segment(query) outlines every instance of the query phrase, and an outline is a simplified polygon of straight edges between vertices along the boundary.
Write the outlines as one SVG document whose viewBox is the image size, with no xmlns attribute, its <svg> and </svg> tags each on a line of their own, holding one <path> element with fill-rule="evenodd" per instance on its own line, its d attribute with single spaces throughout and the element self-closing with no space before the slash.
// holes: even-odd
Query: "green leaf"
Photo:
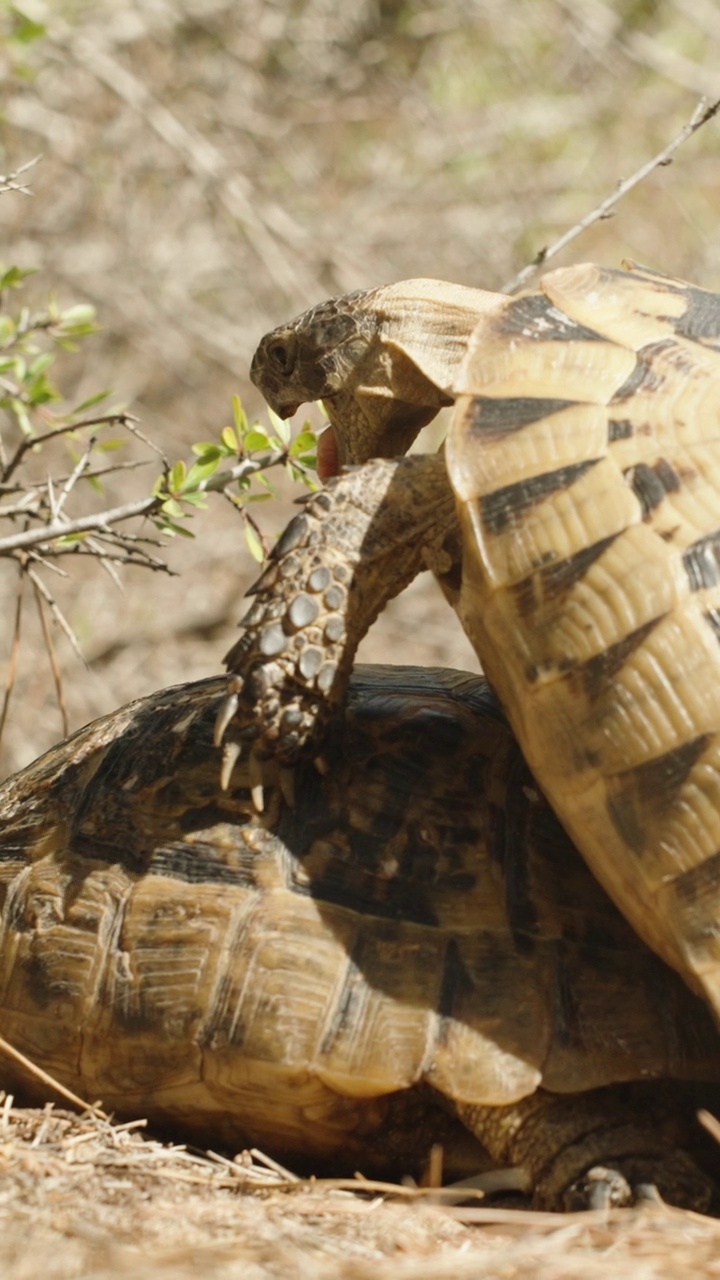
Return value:
<svg viewBox="0 0 720 1280">
<path fill-rule="evenodd" d="M 46 34 L 46 27 L 13 7 L 11 11 L 12 15 L 12 38 L 22 44 L 29 44 L 42 37 Z"/>
<path fill-rule="evenodd" d="M 264 451 L 271 448 L 271 443 L 266 433 L 255 427 L 243 437 L 243 445 L 248 452 L 260 451 Z"/>
<path fill-rule="evenodd" d="M 180 519 L 184 517 L 185 513 L 182 506 L 175 498 L 170 497 L 163 502 L 161 510 L 166 515 L 176 519 Z"/>
<path fill-rule="evenodd" d="M 86 532 L 79 532 L 60 536 L 54 540 L 56 545 L 61 546 L 71 545 L 82 542 L 90 535 Z"/>
<path fill-rule="evenodd" d="M 15 398 L 11 398 L 10 404 L 14 413 L 21 431 L 27 437 L 33 437 L 36 433 L 23 403 Z"/>
<path fill-rule="evenodd" d="M 95 308 L 89 304 L 77 304 L 59 313 L 58 319 L 63 328 L 71 329 L 75 330 L 79 326 L 85 326 L 94 322 L 96 314 Z"/>
<path fill-rule="evenodd" d="M 308 430 L 304 430 L 296 437 L 289 449 L 290 456 L 296 457 L 301 454 L 310 450 L 314 450 L 317 443 L 317 437 L 314 432 Z"/>
<path fill-rule="evenodd" d="M 216 442 L 199 442 L 191 446 L 191 451 L 198 457 L 204 460 L 208 460 L 212 457 L 219 458 L 226 455 L 224 451 Z"/>
<path fill-rule="evenodd" d="M 242 439 L 249 428 L 248 420 L 244 410 L 239 396 L 234 394 L 232 402 L 234 423 L 239 439 Z"/>
<path fill-rule="evenodd" d="M 32 407 L 54 401 L 58 401 L 61 397 L 48 382 L 42 373 L 40 376 L 32 380 L 28 379 L 28 385 L 27 396 Z"/>
<path fill-rule="evenodd" d="M 228 456 L 237 456 L 241 448 L 241 443 L 232 427 L 227 426 L 221 431 L 221 440 L 222 444 L 226 450 Z"/>
<path fill-rule="evenodd" d="M 168 488 L 173 493 L 181 492 L 185 484 L 187 471 L 185 462 L 180 460 L 175 463 L 171 469 L 168 482 Z"/>
<path fill-rule="evenodd" d="M 246 520 L 244 529 L 246 542 L 251 555 L 260 564 L 264 563 L 265 557 L 265 552 L 261 542 L 253 526 Z"/>
<path fill-rule="evenodd" d="M 287 447 L 289 445 L 291 437 L 291 428 L 289 422 L 279 417 L 272 409 L 268 407 L 268 415 L 270 422 L 283 445 Z"/>
<path fill-rule="evenodd" d="M 78 415 L 84 412 L 88 409 L 108 398 L 111 393 L 109 389 L 101 391 L 90 397 L 77 406 L 73 412 L 73 416 Z"/>
<path fill-rule="evenodd" d="M 183 491 L 194 488 L 211 476 L 217 471 L 220 461 L 220 454 L 217 450 L 215 456 L 208 459 L 204 458 L 193 465 L 187 473 L 183 487 Z"/>
<path fill-rule="evenodd" d="M 0 290 L 19 287 L 25 279 L 35 273 L 37 269 L 23 269 L 16 266 L 13 266 L 7 269 L 2 269 L 2 275 L 0 275 Z"/>
<path fill-rule="evenodd" d="M 46 352 L 39 355 L 33 360 L 29 367 L 28 371 L 29 377 L 36 377 L 45 372 L 45 370 L 53 364 L 55 359 L 54 354 Z"/>
<path fill-rule="evenodd" d="M 156 517 L 155 521 L 161 532 L 169 536 L 173 536 L 177 534 L 187 538 L 194 538 L 194 533 L 186 527 L 177 524 L 173 521 L 168 519 L 160 519 Z"/>
</svg>

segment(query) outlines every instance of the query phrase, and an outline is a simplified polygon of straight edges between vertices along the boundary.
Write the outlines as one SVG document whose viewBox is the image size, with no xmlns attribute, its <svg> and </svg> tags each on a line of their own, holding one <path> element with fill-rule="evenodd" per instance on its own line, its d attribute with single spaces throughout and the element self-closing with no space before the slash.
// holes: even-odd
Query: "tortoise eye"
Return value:
<svg viewBox="0 0 720 1280">
<path fill-rule="evenodd" d="M 292 366 L 293 361 L 292 352 L 286 343 L 279 341 L 270 345 L 268 349 L 268 355 L 270 359 L 277 368 L 284 373 L 289 372 Z"/>
</svg>

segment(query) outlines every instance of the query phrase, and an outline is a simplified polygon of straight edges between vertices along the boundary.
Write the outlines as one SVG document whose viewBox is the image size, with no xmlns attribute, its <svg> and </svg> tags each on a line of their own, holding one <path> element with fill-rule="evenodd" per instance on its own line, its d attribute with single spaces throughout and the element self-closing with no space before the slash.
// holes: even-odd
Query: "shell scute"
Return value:
<svg viewBox="0 0 720 1280">
<path fill-rule="evenodd" d="M 542 786 L 596 873 L 644 937 L 710 996 L 719 1015 L 716 990 L 674 910 L 663 916 L 667 880 L 682 879 L 720 846 L 720 780 L 713 763 L 720 744 L 720 650 L 712 630 L 720 598 L 720 297 L 640 268 L 627 272 L 584 266 L 550 272 L 541 282 L 541 293 L 569 320 L 599 335 L 591 347 L 596 364 L 574 408 L 534 419 L 525 408 L 521 430 L 492 431 L 482 440 L 470 390 L 480 397 L 495 393 L 495 331 L 481 322 L 471 344 L 447 446 L 448 470 L 456 491 L 467 549 L 459 611 Z M 588 359 L 585 339 L 573 357 L 572 328 L 566 340 L 546 349 L 537 340 L 531 344 L 527 374 L 521 361 L 523 334 L 516 339 L 506 405 L 550 391 L 550 384 Z M 595 427 L 596 464 L 589 467 L 581 424 L 591 405 L 605 425 Z M 562 454 L 556 485 L 549 484 L 542 457 Z M 548 496 L 534 503 L 506 500 L 545 487 Z M 483 519 L 483 513 L 506 510 L 508 518 Z M 536 359 L 547 359 L 547 378 L 540 377 Z M 703 770 L 702 804 L 699 799 L 698 772 Z M 719 884 L 713 911 L 720 918 Z M 504 419 L 498 403 L 493 420 Z"/>
</svg>

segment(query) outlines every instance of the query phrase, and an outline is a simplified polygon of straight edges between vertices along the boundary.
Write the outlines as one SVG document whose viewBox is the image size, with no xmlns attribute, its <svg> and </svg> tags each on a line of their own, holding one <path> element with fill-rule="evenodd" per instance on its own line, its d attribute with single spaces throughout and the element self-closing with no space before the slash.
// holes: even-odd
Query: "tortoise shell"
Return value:
<svg viewBox="0 0 720 1280">
<path fill-rule="evenodd" d="M 624 1081 L 718 1081 L 718 1036 L 704 1005 L 636 936 L 583 864 L 537 788 L 484 680 L 434 669 L 358 668 L 351 686 L 347 718 L 332 728 L 330 770 L 300 765 L 291 798 L 271 763 L 265 767 L 265 810 L 255 814 L 245 757 L 224 792 L 210 740 L 225 681 L 213 679 L 156 693 L 86 727 L 0 788 L 0 1005 L 3 1037 L 63 1084 L 125 1116 L 143 1115 L 214 1143 L 256 1142 L 279 1152 L 376 1168 L 417 1154 L 448 1129 L 428 1097 L 452 1106 L 505 1105 L 544 1089 L 567 1095 Z M 17 1084 L 19 1068 L 1 1060 L 3 1085 Z"/>
<path fill-rule="evenodd" d="M 458 381 L 459 396 L 447 444 L 447 467 L 458 502 L 465 550 L 460 613 L 538 781 L 595 873 L 646 941 L 679 969 L 720 1014 L 720 297 L 645 270 L 618 271 L 582 266 L 550 272 L 541 282 L 541 293 L 510 302 L 499 325 L 479 323 Z"/>
<path fill-rule="evenodd" d="M 228 657 L 241 689 L 271 723 L 270 689 L 288 688 L 269 737 L 294 747 L 287 704 L 304 699 L 308 710 L 296 739 L 306 738 L 325 701 L 339 700 L 356 641 L 385 601 L 421 568 L 434 567 L 457 610 L 542 789 L 594 872 L 644 939 L 720 1012 L 720 296 L 637 266 L 623 272 L 583 265 L 549 272 L 536 288 L 511 299 L 432 281 L 411 281 L 325 303 L 265 338 L 254 360 L 253 377 L 279 410 L 322 394 L 337 447 L 325 446 L 323 458 L 353 463 L 392 455 L 403 428 L 436 411 L 438 396 L 456 400 L 443 458 L 407 458 L 393 466 L 372 464 L 360 480 L 349 474 L 330 487 L 308 514 L 334 522 L 324 539 L 316 523 L 306 538 L 294 522 L 293 566 L 282 543 L 248 619 L 249 631 Z M 300 638 L 285 621 L 278 598 L 293 580 L 306 589 L 305 565 L 346 560 L 353 589 L 345 608 L 346 626 L 322 636 L 322 617 L 315 623 L 317 661 L 302 663 Z M 337 354 L 318 343 L 327 314 L 343 317 L 343 343 Z M 266 617 L 278 618 L 285 637 L 267 664 L 262 629 Z M 282 370 L 272 355 L 292 340 Z"/>
</svg>

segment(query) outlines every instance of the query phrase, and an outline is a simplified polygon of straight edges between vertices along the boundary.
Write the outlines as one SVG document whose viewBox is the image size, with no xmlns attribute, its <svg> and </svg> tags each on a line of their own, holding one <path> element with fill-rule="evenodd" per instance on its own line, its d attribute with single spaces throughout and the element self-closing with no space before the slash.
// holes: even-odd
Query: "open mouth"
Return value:
<svg viewBox="0 0 720 1280">
<path fill-rule="evenodd" d="M 332 426 L 327 426 L 318 438 L 317 455 L 317 471 L 319 479 L 323 483 L 340 473 L 340 458 L 337 434 Z"/>
</svg>

